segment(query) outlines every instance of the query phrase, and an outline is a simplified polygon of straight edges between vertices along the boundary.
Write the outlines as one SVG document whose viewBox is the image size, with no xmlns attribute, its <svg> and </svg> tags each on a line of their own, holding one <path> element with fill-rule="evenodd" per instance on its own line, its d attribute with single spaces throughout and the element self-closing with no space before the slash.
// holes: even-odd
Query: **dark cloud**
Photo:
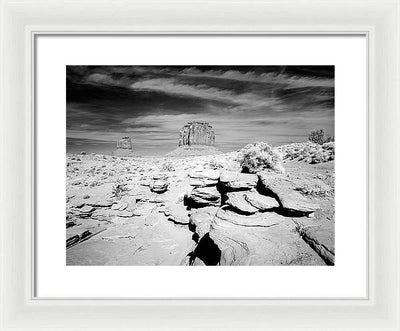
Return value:
<svg viewBox="0 0 400 331">
<path fill-rule="evenodd" d="M 334 132 L 334 66 L 328 66 L 186 66 L 67 66 L 67 146 L 69 151 L 86 147 L 90 149 L 94 146 L 107 152 L 114 148 L 116 140 L 122 136 L 129 135 L 134 137 L 136 147 L 144 154 L 156 154 L 166 152 L 176 146 L 179 130 L 188 120 L 208 120 L 216 130 L 217 144 L 225 151 L 237 149 L 252 141 L 261 140 L 276 144 L 305 140 L 310 130 L 319 127 L 325 127 L 330 135 Z M 90 143 L 88 141 L 102 141 L 107 143 Z"/>
</svg>

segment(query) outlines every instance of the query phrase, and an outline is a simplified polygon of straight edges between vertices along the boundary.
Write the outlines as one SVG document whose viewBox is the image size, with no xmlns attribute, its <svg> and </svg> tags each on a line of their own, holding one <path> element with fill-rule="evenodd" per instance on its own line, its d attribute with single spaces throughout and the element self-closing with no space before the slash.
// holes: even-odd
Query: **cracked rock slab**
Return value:
<svg viewBox="0 0 400 331">
<path fill-rule="evenodd" d="M 165 207 L 164 211 L 164 215 L 166 216 L 169 221 L 171 221 L 176 224 L 186 225 L 189 224 L 189 219 L 188 212 L 184 207 L 183 205 L 172 204 Z"/>
<path fill-rule="evenodd" d="M 168 181 L 159 179 L 157 180 L 155 180 L 150 183 L 150 189 L 152 192 L 159 193 L 159 194 L 162 193 L 166 192 L 168 189 L 169 184 Z"/>
<path fill-rule="evenodd" d="M 220 176 L 220 172 L 215 170 L 205 169 L 197 170 L 199 169 L 190 171 L 188 175 L 190 180 L 189 183 L 192 186 L 197 187 L 212 186 L 217 184 Z"/>
<path fill-rule="evenodd" d="M 258 176 L 254 174 L 247 174 L 238 172 L 230 171 L 222 171 L 220 178 L 220 182 L 224 189 L 229 190 L 244 190 L 242 189 L 248 190 L 256 187 L 258 180 Z"/>
<path fill-rule="evenodd" d="M 334 222 L 325 221 L 320 223 L 308 224 L 303 222 L 300 220 L 295 222 L 297 225 L 297 229 L 299 233 L 306 242 L 330 265 L 334 265 L 335 261 L 335 226 Z"/>
<path fill-rule="evenodd" d="M 79 207 L 85 205 L 96 207 L 109 207 L 113 205 L 113 200 L 112 191 L 113 183 L 106 183 L 99 186 L 85 188 L 84 192 L 82 189 L 77 190 L 75 195 L 67 202 L 67 206 L 75 207 Z"/>
<path fill-rule="evenodd" d="M 263 195 L 255 191 L 250 191 L 252 192 L 245 192 L 244 195 L 245 200 L 250 204 L 256 208 L 261 211 L 265 211 L 270 210 L 274 208 L 278 208 L 279 207 L 279 203 L 278 202 L 275 198 Z"/>
<path fill-rule="evenodd" d="M 210 227 L 209 236 L 221 251 L 220 265 L 326 265 L 319 255 L 303 240 L 295 230 L 295 226 L 291 220 L 275 213 L 269 212 L 253 215 L 239 215 L 229 211 L 219 210 Z"/>
<path fill-rule="evenodd" d="M 218 206 L 220 205 L 221 197 L 219 192 L 214 185 L 209 187 L 198 187 L 193 189 L 188 197 L 191 202 L 200 206 Z"/>
<path fill-rule="evenodd" d="M 230 192 L 226 193 L 227 200 L 224 202 L 227 204 L 243 213 L 252 214 L 258 212 L 258 208 L 257 208 L 248 202 L 245 198 L 245 193 L 243 192 Z"/>
<path fill-rule="evenodd" d="M 295 182 L 288 178 L 282 175 L 274 175 L 270 173 L 265 173 L 261 172 L 259 175 L 260 180 L 265 190 L 276 197 L 280 203 L 281 206 L 289 211 L 303 213 L 305 214 L 315 212 L 319 208 L 318 204 L 314 203 L 305 197 L 300 193 L 296 190 L 297 186 Z"/>
</svg>

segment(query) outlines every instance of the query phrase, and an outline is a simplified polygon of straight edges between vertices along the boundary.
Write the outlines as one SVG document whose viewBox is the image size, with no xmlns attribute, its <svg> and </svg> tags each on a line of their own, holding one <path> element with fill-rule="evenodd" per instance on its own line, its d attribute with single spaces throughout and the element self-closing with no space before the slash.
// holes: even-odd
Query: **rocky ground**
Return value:
<svg viewBox="0 0 400 331">
<path fill-rule="evenodd" d="M 123 157 L 92 154 L 67 154 L 66 255 L 67 265 L 314 265 L 334 265 L 334 257 L 334 144 L 330 143 L 326 148 L 295 145 L 281 146 L 280 151 L 284 157 L 285 174 L 265 171 L 254 174 L 244 174 L 237 160 L 238 152 L 217 155 L 182 157 Z M 318 161 L 313 155 L 318 153 Z"/>
</svg>

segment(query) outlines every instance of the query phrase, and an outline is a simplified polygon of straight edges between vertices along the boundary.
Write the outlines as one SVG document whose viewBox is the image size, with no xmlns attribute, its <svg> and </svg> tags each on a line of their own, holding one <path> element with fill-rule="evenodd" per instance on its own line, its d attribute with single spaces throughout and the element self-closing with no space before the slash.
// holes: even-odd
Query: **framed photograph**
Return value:
<svg viewBox="0 0 400 331">
<path fill-rule="evenodd" d="M 1 132 L 2 229 L 1 329 L 41 330 L 204 329 L 399 330 L 399 231 L 396 205 L 399 185 L 397 149 L 399 116 L 399 2 L 316 1 L 298 2 L 155 1 L 25 2 L 2 1 Z"/>
</svg>

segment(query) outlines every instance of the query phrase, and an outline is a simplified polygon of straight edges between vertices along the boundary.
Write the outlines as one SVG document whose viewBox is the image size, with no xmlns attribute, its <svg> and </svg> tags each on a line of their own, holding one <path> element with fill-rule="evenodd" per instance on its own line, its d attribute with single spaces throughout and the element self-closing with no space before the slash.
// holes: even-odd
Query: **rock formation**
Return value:
<svg viewBox="0 0 400 331">
<path fill-rule="evenodd" d="M 282 175 L 272 175 L 266 171 L 259 173 L 260 180 L 266 192 L 277 198 L 282 208 L 286 209 L 289 212 L 306 215 L 314 212 L 320 207 L 315 203 L 311 202 L 310 200 L 305 198 L 298 190 L 296 183 L 292 180 Z"/>
<path fill-rule="evenodd" d="M 287 218 L 273 212 L 250 215 L 243 215 L 221 208 L 216 214 L 211 223 L 210 228 L 209 237 L 218 247 L 220 251 L 220 259 L 219 264 L 223 266 L 230 265 L 324 265 L 325 263 L 317 253 L 296 233 L 294 224 Z"/>
<path fill-rule="evenodd" d="M 190 206 L 195 206 L 199 207 L 214 206 L 220 206 L 221 200 L 220 194 L 216 186 L 218 182 L 220 175 L 219 171 L 213 170 L 198 170 L 194 169 L 188 174 L 190 179 L 189 184 L 194 187 L 188 196 L 186 196 L 186 200 Z"/>
<path fill-rule="evenodd" d="M 207 122 L 203 121 L 192 121 L 194 122 L 189 122 L 180 130 L 178 146 L 185 146 L 200 145 L 213 146 L 215 143 L 215 135 L 211 125 Z"/>
<path fill-rule="evenodd" d="M 127 136 L 117 141 L 117 148 L 115 152 L 115 155 L 120 156 L 132 156 L 134 155 L 133 150 L 133 138 Z"/>
<path fill-rule="evenodd" d="M 179 136 L 178 144 L 178 148 L 171 152 L 167 154 L 167 156 L 182 157 L 190 156 L 213 155 L 222 153 L 218 149 L 214 147 L 215 141 L 215 135 L 214 131 L 212 127 L 208 122 L 204 121 L 192 121 L 184 125 L 180 131 Z"/>
<path fill-rule="evenodd" d="M 248 174 L 231 171 L 222 171 L 220 178 L 220 182 L 223 187 L 228 191 L 239 190 L 249 190 L 256 187 L 258 180 L 258 176 L 255 174 Z"/>
<path fill-rule="evenodd" d="M 66 229 L 67 265 L 183 265 L 191 266 L 238 265 L 335 265 L 335 208 L 334 204 L 335 188 L 334 163 L 330 161 L 321 166 L 309 165 L 300 168 L 297 162 L 287 164 L 287 175 L 268 168 L 256 173 L 243 173 L 240 162 L 241 152 L 232 152 L 212 157 L 208 156 L 188 157 L 173 159 L 154 157 L 119 157 L 97 154 L 67 155 Z M 118 150 L 132 153 L 132 140 L 128 136 L 117 143 Z M 216 147 L 209 145 L 181 145 L 178 150 L 208 150 Z"/>
</svg>

